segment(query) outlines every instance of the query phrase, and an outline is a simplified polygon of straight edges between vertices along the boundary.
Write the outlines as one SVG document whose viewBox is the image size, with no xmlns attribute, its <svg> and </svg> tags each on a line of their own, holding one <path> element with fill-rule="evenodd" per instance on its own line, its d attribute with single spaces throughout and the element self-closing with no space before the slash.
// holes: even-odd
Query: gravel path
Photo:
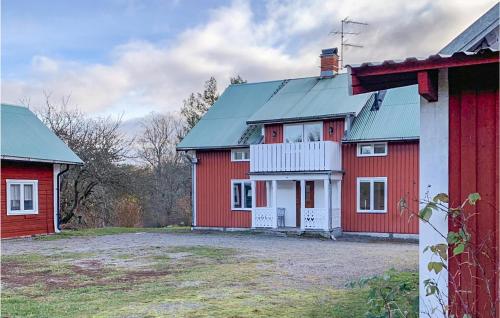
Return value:
<svg viewBox="0 0 500 318">
<path fill-rule="evenodd" d="M 65 253 L 91 253 L 108 258 L 113 258 L 124 251 L 131 254 L 142 255 L 151 250 L 179 246 L 205 246 L 237 249 L 242 257 L 260 258 L 273 260 L 272 266 L 275 266 L 287 276 L 287 280 L 296 280 L 302 284 L 326 284 L 341 287 L 350 280 L 382 273 L 391 267 L 400 270 L 417 270 L 418 258 L 418 245 L 414 243 L 407 243 L 380 241 L 357 241 L 341 240 L 335 241 L 293 237 L 279 237 L 263 235 L 232 234 L 164 233 L 136 233 L 88 237 L 78 237 L 49 241 L 26 239 L 4 240 L 1 245 L 2 255 L 14 255 L 30 253 L 39 253 L 45 255 Z"/>
</svg>

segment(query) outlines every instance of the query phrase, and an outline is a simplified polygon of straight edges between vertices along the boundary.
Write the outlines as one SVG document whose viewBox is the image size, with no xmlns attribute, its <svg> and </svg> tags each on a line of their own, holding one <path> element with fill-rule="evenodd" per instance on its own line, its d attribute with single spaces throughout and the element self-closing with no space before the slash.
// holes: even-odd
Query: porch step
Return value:
<svg viewBox="0 0 500 318">
<path fill-rule="evenodd" d="M 279 228 L 277 229 L 252 229 L 252 232 L 273 235 L 283 237 L 291 237 L 295 236 L 300 237 L 300 236 L 305 237 L 317 237 L 330 239 L 333 238 L 332 233 L 328 231 L 324 231 L 320 230 L 316 231 L 310 231 L 312 230 L 305 231 L 300 229 L 292 228 Z"/>
</svg>

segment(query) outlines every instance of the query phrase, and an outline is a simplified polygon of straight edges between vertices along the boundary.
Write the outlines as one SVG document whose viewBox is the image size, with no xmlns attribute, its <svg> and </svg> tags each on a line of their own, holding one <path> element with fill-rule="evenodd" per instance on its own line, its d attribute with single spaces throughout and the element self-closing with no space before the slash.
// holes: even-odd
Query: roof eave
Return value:
<svg viewBox="0 0 500 318">
<path fill-rule="evenodd" d="M 396 137 L 376 138 L 355 139 L 344 139 L 343 138 L 342 143 L 353 143 L 372 142 L 381 142 L 402 141 L 417 141 L 421 138 L 418 136 L 410 136 L 408 137 Z"/>
<path fill-rule="evenodd" d="M 249 145 L 229 145 L 225 146 L 210 146 L 190 147 L 176 147 L 176 151 L 181 151 L 200 150 L 225 150 L 237 148 L 247 148 L 251 146 Z"/>
<path fill-rule="evenodd" d="M 74 161 L 57 160 L 49 159 L 33 158 L 29 157 L 11 156 L 5 155 L 1 155 L 0 157 L 2 160 L 6 160 L 17 161 L 46 163 L 59 164 L 78 165 L 82 165 L 85 164 L 81 161 L 78 162 Z"/>
<path fill-rule="evenodd" d="M 332 114 L 316 116 L 296 117 L 290 118 L 276 119 L 256 120 L 252 121 L 250 120 L 246 122 L 248 125 L 263 124 L 289 123 L 310 121 L 321 120 L 329 119 L 344 118 L 351 115 L 356 115 L 356 113 L 354 112 L 347 112 L 349 113 Z"/>
</svg>

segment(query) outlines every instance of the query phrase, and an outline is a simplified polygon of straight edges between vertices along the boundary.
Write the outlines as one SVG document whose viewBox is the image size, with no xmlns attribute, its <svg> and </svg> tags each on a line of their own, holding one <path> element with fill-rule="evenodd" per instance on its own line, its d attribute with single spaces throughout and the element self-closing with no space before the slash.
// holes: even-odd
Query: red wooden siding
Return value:
<svg viewBox="0 0 500 318">
<path fill-rule="evenodd" d="M 197 226 L 204 227 L 251 227 L 251 211 L 231 211 L 231 179 L 249 179 L 249 162 L 231 162 L 231 153 L 228 149 L 220 151 L 200 152 L 196 153 L 199 160 L 196 169 L 196 175 L 197 183 L 196 187 L 197 197 L 196 208 Z M 257 206 L 266 206 L 266 195 L 265 182 L 257 182 L 256 196 Z"/>
<path fill-rule="evenodd" d="M 24 236 L 39 234 L 54 233 L 53 186 L 53 169 L 51 164 L 26 163 L 6 161 L 1 160 L 1 198 L 0 203 L 1 209 L 0 213 L 1 221 L 1 238 Z M 7 215 L 6 184 L 6 179 L 15 179 L 38 180 L 38 214 L 34 215 Z"/>
<path fill-rule="evenodd" d="M 418 219 L 408 220 L 408 216 L 399 214 L 398 203 L 401 198 L 405 197 L 409 203 L 409 207 L 414 211 L 418 211 L 419 175 L 419 153 L 418 142 L 398 143 L 389 143 L 387 156 L 373 157 L 356 157 L 356 144 L 344 144 L 342 148 L 343 168 L 345 172 L 342 183 L 342 230 L 348 232 L 370 232 L 393 233 L 407 233 L 414 234 L 418 233 Z M 387 177 L 387 213 L 357 213 L 357 177 Z"/>
<path fill-rule="evenodd" d="M 499 101 L 499 79 L 498 64 L 494 66 L 457 69 L 450 69 L 449 74 L 450 95 L 449 100 L 449 190 L 451 206 L 458 206 L 470 193 L 479 192 L 481 199 L 474 208 L 470 208 L 467 212 L 476 213 L 468 227 L 472 235 L 473 244 L 486 243 L 489 255 L 494 261 L 489 260 L 483 253 L 477 257 L 484 268 L 487 278 L 496 283 L 490 296 L 495 300 L 497 318 L 500 313 L 498 271 L 500 265 L 499 252 L 500 238 L 499 234 L 500 220 L 500 134 L 499 124 L 500 120 Z M 473 317 L 493 317 L 491 301 L 478 267 L 458 269 L 458 262 L 466 261 L 466 254 L 460 257 L 450 259 L 450 304 L 460 304 L 460 297 L 456 292 L 455 285 L 467 292 L 461 295 L 471 308 Z M 450 230 L 455 230 L 454 226 L 450 220 Z"/>
<path fill-rule="evenodd" d="M 323 139 L 326 140 L 334 141 L 339 142 L 341 141 L 344 135 L 344 119 L 329 119 L 331 120 L 327 120 L 323 121 Z M 333 131 L 330 135 L 330 127 L 332 127 Z"/>
<path fill-rule="evenodd" d="M 279 143 L 283 143 L 284 140 L 283 135 L 283 124 L 268 124 L 270 125 L 265 125 L 265 132 L 264 143 L 266 144 Z"/>
</svg>

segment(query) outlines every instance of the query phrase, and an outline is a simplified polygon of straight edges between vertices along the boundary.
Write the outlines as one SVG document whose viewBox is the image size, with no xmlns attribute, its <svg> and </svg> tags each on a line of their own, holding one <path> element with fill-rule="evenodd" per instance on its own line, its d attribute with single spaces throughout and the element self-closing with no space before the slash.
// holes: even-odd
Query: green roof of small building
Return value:
<svg viewBox="0 0 500 318">
<path fill-rule="evenodd" d="M 289 122 L 301 120 L 311 120 L 344 116 L 350 114 L 357 115 L 365 105 L 372 94 L 364 94 L 349 96 L 348 91 L 348 74 L 338 74 L 332 77 L 324 78 L 316 77 L 287 80 L 285 86 L 281 89 L 264 105 L 254 114 L 249 119 L 247 123 L 251 124 L 277 122 Z"/>
<path fill-rule="evenodd" d="M 349 142 L 370 141 L 405 140 L 419 139 L 420 133 L 420 98 L 417 85 L 387 90 L 382 102 L 377 110 L 372 109 L 374 98 L 371 102 L 372 105 L 367 105 L 354 120 L 351 128 L 344 140 Z"/>
<path fill-rule="evenodd" d="M 177 150 L 200 149 L 211 149 L 242 146 L 258 142 L 256 139 L 260 136 L 260 131 L 257 135 L 254 131 L 245 142 L 240 143 L 240 139 L 248 128 L 246 122 L 250 116 L 266 103 L 269 98 L 279 89 L 283 82 L 283 80 L 266 82 L 238 84 L 230 85 L 196 125 L 190 131 L 178 145 Z"/>
<path fill-rule="evenodd" d="M 2 159 L 6 159 L 27 161 L 75 164 L 81 164 L 82 162 L 80 158 L 61 140 L 47 127 L 43 124 L 37 116 L 26 107 L 3 104 L 1 104 L 1 136 L 0 153 Z"/>
</svg>

